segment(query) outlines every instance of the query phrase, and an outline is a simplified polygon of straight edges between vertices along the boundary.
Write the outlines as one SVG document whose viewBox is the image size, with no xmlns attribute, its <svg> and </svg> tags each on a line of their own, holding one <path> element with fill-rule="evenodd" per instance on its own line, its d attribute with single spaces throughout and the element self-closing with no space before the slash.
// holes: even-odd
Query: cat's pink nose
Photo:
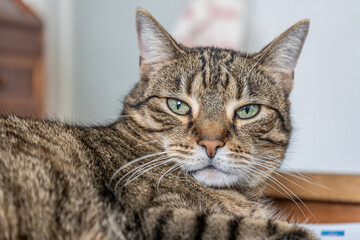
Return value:
<svg viewBox="0 0 360 240">
<path fill-rule="evenodd" d="M 217 140 L 200 140 L 198 144 L 205 147 L 206 149 L 207 154 L 210 158 L 214 157 L 216 153 L 216 149 L 219 147 L 223 147 L 225 143 L 223 141 Z"/>
</svg>

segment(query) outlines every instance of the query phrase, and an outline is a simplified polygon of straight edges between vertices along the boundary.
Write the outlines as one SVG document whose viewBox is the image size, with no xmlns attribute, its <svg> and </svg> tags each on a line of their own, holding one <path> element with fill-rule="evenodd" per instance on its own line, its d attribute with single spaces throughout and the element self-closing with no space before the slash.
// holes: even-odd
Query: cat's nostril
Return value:
<svg viewBox="0 0 360 240">
<path fill-rule="evenodd" d="M 214 157 L 216 153 L 216 149 L 219 147 L 223 147 L 225 143 L 223 141 L 217 140 L 200 140 L 198 144 L 205 147 L 206 149 L 207 155 L 212 158 L 213 157 Z"/>
</svg>

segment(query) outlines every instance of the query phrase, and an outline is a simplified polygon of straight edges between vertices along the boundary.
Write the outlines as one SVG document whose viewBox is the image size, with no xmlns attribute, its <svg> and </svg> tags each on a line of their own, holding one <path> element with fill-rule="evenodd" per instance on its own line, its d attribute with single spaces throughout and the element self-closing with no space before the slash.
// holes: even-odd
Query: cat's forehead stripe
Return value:
<svg viewBox="0 0 360 240">
<path fill-rule="evenodd" d="M 213 48 L 199 48 L 198 50 L 199 54 L 197 58 L 201 63 L 200 71 L 202 76 L 202 88 L 209 91 L 215 91 L 219 89 L 227 89 L 231 78 L 229 73 L 228 68 L 235 60 L 236 52 L 229 50 L 225 50 Z M 192 84 L 194 80 L 189 79 L 187 83 L 187 94 L 191 95 L 193 88 Z M 232 79 L 236 79 L 233 76 Z"/>
</svg>

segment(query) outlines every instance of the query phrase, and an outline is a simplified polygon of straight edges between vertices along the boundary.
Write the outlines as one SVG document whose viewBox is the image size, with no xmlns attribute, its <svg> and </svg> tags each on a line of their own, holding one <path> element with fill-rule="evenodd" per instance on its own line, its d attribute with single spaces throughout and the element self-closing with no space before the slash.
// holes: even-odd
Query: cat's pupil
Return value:
<svg viewBox="0 0 360 240">
<path fill-rule="evenodd" d="M 177 109 L 179 109 L 182 103 L 180 102 L 182 101 L 177 101 Z"/>
<path fill-rule="evenodd" d="M 246 114 L 248 114 L 250 109 L 250 108 L 246 106 L 245 108 L 244 106 Z"/>
</svg>

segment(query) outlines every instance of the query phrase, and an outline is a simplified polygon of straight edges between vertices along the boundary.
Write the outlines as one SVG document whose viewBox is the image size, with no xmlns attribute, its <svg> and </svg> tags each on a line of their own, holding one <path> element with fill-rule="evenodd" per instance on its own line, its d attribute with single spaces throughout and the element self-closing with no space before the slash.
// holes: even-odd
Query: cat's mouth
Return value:
<svg viewBox="0 0 360 240">
<path fill-rule="evenodd" d="M 220 169 L 212 165 L 207 166 L 196 170 L 190 171 L 189 170 L 189 174 L 195 179 L 206 186 L 219 187 L 230 185 L 236 181 L 237 177 L 234 175 L 230 173 Z"/>
<path fill-rule="evenodd" d="M 192 175 L 200 172 L 201 171 L 207 171 L 211 173 L 212 172 L 218 171 L 224 173 L 224 174 L 228 174 L 228 173 L 219 169 L 212 165 L 208 165 L 208 166 L 195 170 L 188 172 Z"/>
</svg>

